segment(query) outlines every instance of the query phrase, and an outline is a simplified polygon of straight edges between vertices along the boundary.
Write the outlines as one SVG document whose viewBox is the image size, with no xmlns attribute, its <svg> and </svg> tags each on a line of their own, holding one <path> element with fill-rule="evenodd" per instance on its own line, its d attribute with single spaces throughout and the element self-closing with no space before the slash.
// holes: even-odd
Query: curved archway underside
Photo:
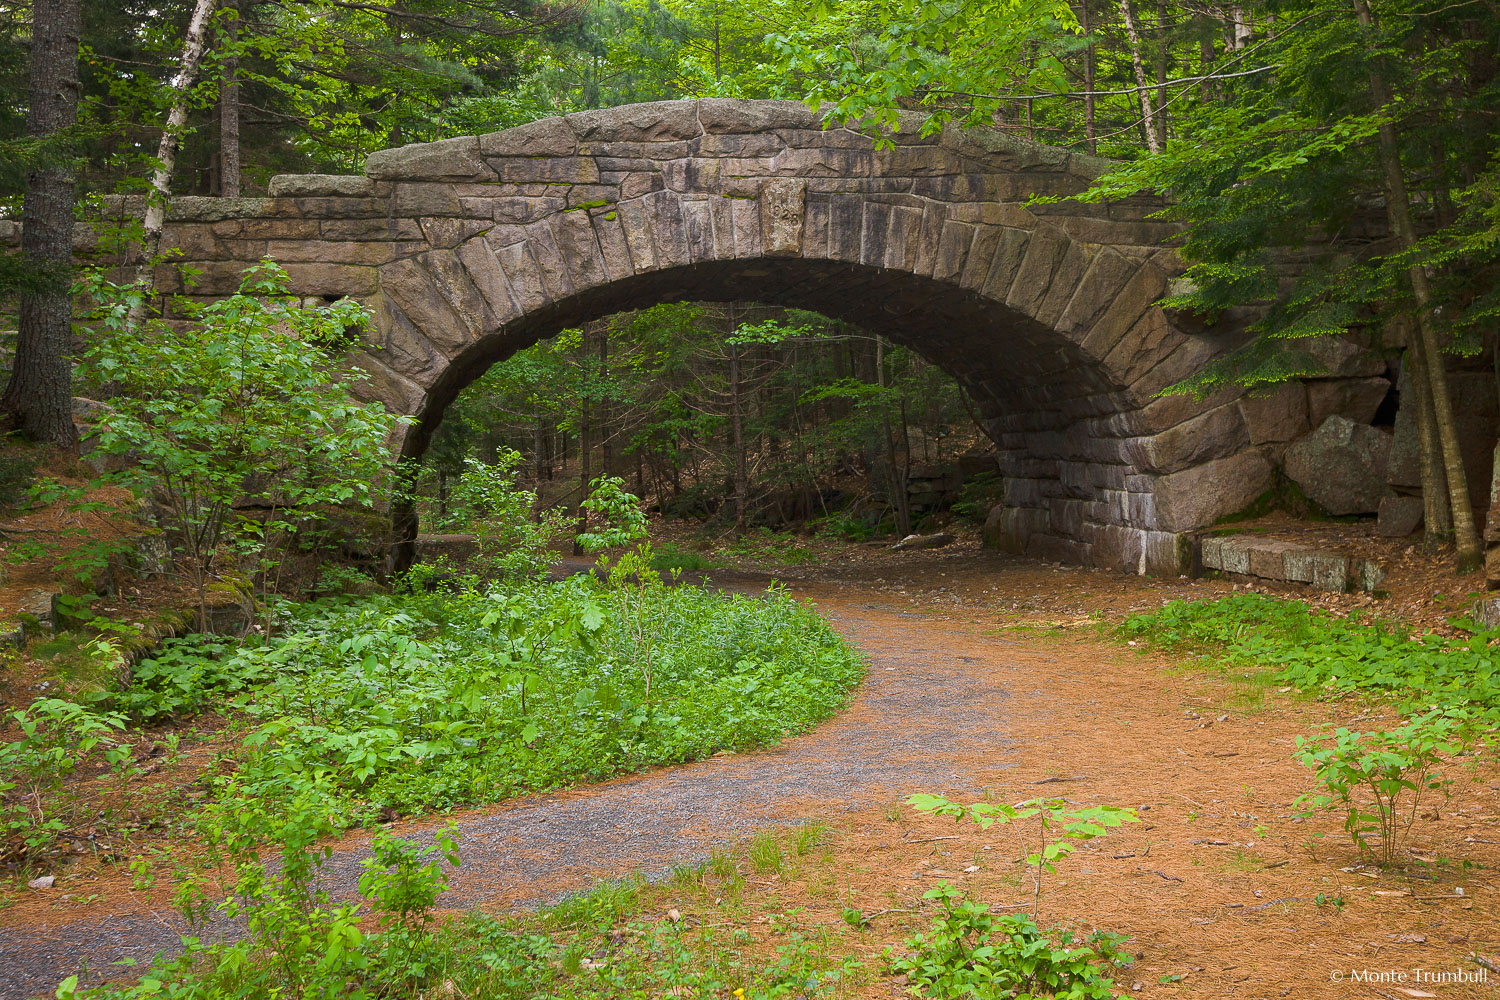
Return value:
<svg viewBox="0 0 1500 1000">
<path fill-rule="evenodd" d="M 1174 227 L 1148 218 L 1162 203 L 1146 197 L 1101 205 L 1030 205 L 1032 196 L 1076 194 L 1106 165 L 1101 161 L 981 129 L 921 138 L 917 118 L 883 150 L 857 131 L 819 128 L 818 114 L 797 103 L 706 99 L 630 106 L 539 121 L 508 131 L 382 151 L 369 157 L 364 176 L 296 175 L 276 177 L 265 199 L 178 199 L 171 207 L 169 241 L 201 275 L 193 295 L 232 293 L 245 265 L 270 255 L 286 268 L 298 295 L 359 297 L 376 315 L 354 360 L 370 376 L 361 391 L 418 420 L 392 447 L 419 456 L 448 402 L 497 360 L 585 320 L 673 300 L 750 300 L 813 310 L 883 333 L 945 368 L 968 389 L 1000 450 L 1006 501 L 992 528 L 1004 548 L 1041 557 L 1148 572 L 1183 572 L 1191 555 L 1185 534 L 1245 505 L 1268 486 L 1270 465 L 1250 433 L 1243 401 L 1230 394 L 1199 401 L 1155 394 L 1238 341 L 1237 331 L 1189 332 L 1154 305 L 1180 266 L 1169 248 Z M 158 277 L 168 291 L 176 274 Z"/>
</svg>

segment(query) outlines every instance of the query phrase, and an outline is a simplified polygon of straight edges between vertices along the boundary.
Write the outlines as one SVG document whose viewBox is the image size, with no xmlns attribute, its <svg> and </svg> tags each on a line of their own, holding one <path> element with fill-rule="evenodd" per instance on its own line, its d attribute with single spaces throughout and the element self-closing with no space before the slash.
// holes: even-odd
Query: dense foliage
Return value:
<svg viewBox="0 0 1500 1000">
<path fill-rule="evenodd" d="M 289 610 L 282 634 L 270 643 L 227 650 L 217 643 L 181 642 L 140 665 L 119 707 L 138 716 L 189 713 L 231 703 L 253 721 L 249 752 L 221 794 L 278 801 L 316 782 L 354 823 L 387 810 L 412 813 L 488 801 L 650 766 L 700 758 L 719 750 L 763 746 L 805 729 L 841 707 L 862 670 L 857 656 L 820 618 L 778 591 L 759 598 L 719 595 L 694 586 L 641 591 L 605 588 L 588 575 L 556 583 L 515 583 L 500 590 L 406 595 L 321 603 Z"/>
<path fill-rule="evenodd" d="M 828 518 L 857 500 L 879 499 L 846 516 L 907 531 L 912 521 L 900 502 L 910 467 L 953 459 L 983 437 L 959 385 L 911 351 L 815 314 L 758 307 L 674 304 L 616 317 L 582 331 L 568 331 L 498 364 L 465 391 L 447 412 L 427 455 L 423 493 L 433 501 L 430 519 L 457 528 L 466 502 L 448 483 L 472 481 L 474 459 L 507 461 L 551 502 L 578 497 L 572 483 L 547 485 L 567 459 L 587 482 L 591 466 L 578 462 L 585 445 L 605 475 L 626 477 L 637 495 L 651 498 L 664 512 L 695 516 L 720 515 L 727 523 L 775 525 Z M 529 453 L 526 467 L 504 457 L 514 448 Z"/>
</svg>

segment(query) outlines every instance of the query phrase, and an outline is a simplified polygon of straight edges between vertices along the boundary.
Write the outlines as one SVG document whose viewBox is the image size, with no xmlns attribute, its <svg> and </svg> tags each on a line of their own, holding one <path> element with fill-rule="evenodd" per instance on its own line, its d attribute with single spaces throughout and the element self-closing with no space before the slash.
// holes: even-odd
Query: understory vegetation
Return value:
<svg viewBox="0 0 1500 1000">
<path fill-rule="evenodd" d="M 1494 632 L 1472 631 L 1457 637 L 1433 633 L 1413 636 L 1403 624 L 1354 611 L 1345 617 L 1314 609 L 1300 601 L 1246 593 L 1209 601 L 1173 601 L 1152 612 L 1131 615 L 1116 631 L 1120 636 L 1259 672 L 1263 683 L 1327 698 L 1368 696 L 1401 717 L 1393 726 L 1365 731 L 1330 725 L 1298 739 L 1296 759 L 1312 771 L 1323 791 L 1302 796 L 1307 811 L 1330 809 L 1343 813 L 1345 831 L 1354 843 L 1388 868 L 1403 862 L 1402 846 L 1426 801 L 1449 794 L 1458 767 L 1478 762 L 1500 745 L 1500 652 Z"/>
<path fill-rule="evenodd" d="M 247 754 L 224 788 L 260 800 L 283 800 L 321 783 L 354 823 L 392 812 L 410 814 L 487 801 L 768 743 L 805 730 L 841 707 L 862 672 L 858 656 L 815 614 L 777 590 L 758 597 L 727 596 L 688 586 L 622 593 L 580 574 L 556 583 L 524 582 L 490 590 L 392 595 L 322 602 L 289 609 L 279 638 L 226 652 L 213 640 L 179 642 L 137 668 L 135 684 L 117 700 L 125 712 L 145 716 L 196 711 L 218 703 L 241 710 L 252 725 Z"/>
</svg>

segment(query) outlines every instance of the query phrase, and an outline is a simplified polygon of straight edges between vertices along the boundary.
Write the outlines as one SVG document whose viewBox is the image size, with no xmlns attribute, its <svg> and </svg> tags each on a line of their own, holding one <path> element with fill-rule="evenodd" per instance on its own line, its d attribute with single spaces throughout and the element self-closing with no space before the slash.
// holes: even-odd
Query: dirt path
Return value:
<svg viewBox="0 0 1500 1000">
<path fill-rule="evenodd" d="M 1293 818 L 1291 801 L 1307 787 L 1307 774 L 1289 760 L 1295 737 L 1338 710 L 1309 701 L 1278 703 L 1223 679 L 1167 671 L 1171 661 L 1102 642 L 1086 627 L 1045 632 L 995 631 L 1000 623 L 1077 624 L 1087 610 L 1120 610 L 1226 587 L 934 555 L 908 573 L 857 572 L 796 584 L 792 592 L 813 602 L 870 657 L 871 670 L 851 709 L 815 731 L 767 751 L 728 756 L 458 815 L 464 862 L 444 903 L 453 909 L 524 907 L 607 878 L 698 860 L 756 829 L 820 817 L 831 820 L 839 883 L 913 911 L 908 924 L 883 925 L 876 949 L 921 923 L 920 896 L 940 871 L 990 902 L 1023 897 L 1002 838 L 890 809 L 892 803 L 915 790 L 1018 799 L 1045 793 L 1139 808 L 1144 821 L 1081 856 L 1048 887 L 1049 912 L 1130 934 L 1143 955 L 1133 993 L 1148 996 L 1335 997 L 1387 995 L 1330 981 L 1335 968 L 1459 968 L 1470 950 L 1493 953 L 1500 937 L 1492 874 L 1500 865 L 1499 834 L 1479 823 L 1500 811 L 1500 776 L 1487 771 L 1414 840 L 1431 857 L 1467 858 L 1488 866 L 1473 872 L 1437 872 L 1429 901 L 1419 901 L 1391 877 L 1359 870 L 1360 859 L 1337 840 L 1338 820 L 1303 824 Z M 171 923 L 125 896 L 70 911 L 24 902 L 0 918 L 0 998 L 50 995 L 54 984 L 86 963 L 94 971 L 127 954 L 142 962 L 177 939 Z M 340 892 L 352 893 L 365 840 L 351 837 L 327 867 Z M 807 907 L 809 918 L 840 927 L 836 901 L 799 897 L 780 904 Z M 1443 989 L 1442 997 L 1492 996 L 1491 987 Z M 1300 846 L 1319 829 L 1330 838 L 1313 853 Z M 890 985 L 877 982 L 868 996 L 889 996 Z M 1314 904 L 1317 894 L 1341 900 L 1338 906 Z M 433 823 L 397 828 L 419 834 Z"/>
</svg>

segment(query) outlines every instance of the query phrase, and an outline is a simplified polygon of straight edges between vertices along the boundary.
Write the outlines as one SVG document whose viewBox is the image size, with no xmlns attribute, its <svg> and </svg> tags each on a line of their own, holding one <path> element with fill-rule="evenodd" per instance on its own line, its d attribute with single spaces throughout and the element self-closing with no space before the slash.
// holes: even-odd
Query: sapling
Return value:
<svg viewBox="0 0 1500 1000">
<path fill-rule="evenodd" d="M 1391 730 L 1356 732 L 1344 727 L 1297 739 L 1296 759 L 1315 772 L 1317 779 L 1331 794 L 1305 794 L 1296 801 L 1310 806 L 1304 817 L 1319 809 L 1343 809 L 1345 830 L 1360 849 L 1376 853 L 1370 841 L 1378 841 L 1378 861 L 1383 868 L 1392 865 L 1417 816 L 1424 790 L 1447 794 L 1451 782 L 1435 769 L 1444 759 L 1458 753 L 1472 742 L 1470 721 L 1457 710 L 1429 712 Z"/>
<path fill-rule="evenodd" d="M 1044 875 L 1056 873 L 1055 862 L 1071 853 L 1078 844 L 1106 835 L 1110 829 L 1139 819 L 1133 810 L 1109 805 L 1075 808 L 1062 798 L 1034 798 L 1011 804 L 980 802 L 966 806 L 941 796 L 917 792 L 905 801 L 920 811 L 935 815 L 951 815 L 960 821 L 967 817 L 984 830 L 996 824 L 1014 824 L 1026 852 L 1019 860 L 1029 867 L 1034 886 L 1032 919 L 1039 920 L 1039 907 Z M 1023 825 L 1034 820 L 1037 848 L 1031 851 Z"/>
</svg>

